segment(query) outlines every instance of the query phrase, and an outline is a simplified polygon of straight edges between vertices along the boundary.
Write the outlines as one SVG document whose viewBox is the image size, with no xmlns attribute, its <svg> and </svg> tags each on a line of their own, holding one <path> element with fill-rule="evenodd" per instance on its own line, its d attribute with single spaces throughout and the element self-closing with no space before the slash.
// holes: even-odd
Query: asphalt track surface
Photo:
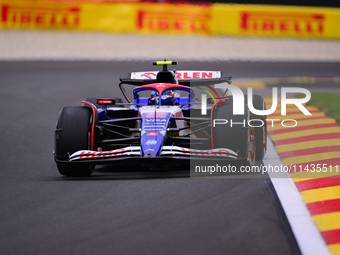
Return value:
<svg viewBox="0 0 340 255">
<path fill-rule="evenodd" d="M 53 160 L 53 139 L 56 119 L 61 108 L 67 105 L 79 105 L 84 98 L 95 96 L 121 96 L 117 86 L 120 73 L 124 72 L 155 69 L 148 63 L 108 62 L 0 62 L 0 145 L 0 254 L 208 254 L 299 254 L 298 250 L 277 199 L 266 176 L 262 178 L 189 178 L 186 171 L 162 172 L 140 172 L 136 169 L 128 169 L 123 166 L 118 169 L 100 168 L 89 178 L 70 179 L 59 175 Z M 314 76 L 322 77 L 338 75 L 339 63 L 273 63 L 239 62 L 196 63 L 184 62 L 178 69 L 214 69 L 230 71 L 236 78 L 259 77 Z"/>
</svg>

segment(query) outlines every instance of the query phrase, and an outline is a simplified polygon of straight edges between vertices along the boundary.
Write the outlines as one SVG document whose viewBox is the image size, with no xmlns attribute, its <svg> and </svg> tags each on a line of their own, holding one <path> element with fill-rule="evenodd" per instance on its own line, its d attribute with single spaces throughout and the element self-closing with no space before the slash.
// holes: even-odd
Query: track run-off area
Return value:
<svg viewBox="0 0 340 255">
<path fill-rule="evenodd" d="M 117 167 L 98 167 L 90 178 L 67 178 L 59 175 L 53 157 L 54 128 L 61 107 L 80 104 L 87 97 L 113 96 L 123 98 L 118 87 L 120 73 L 153 69 L 151 62 L 97 61 L 1 61 L 0 66 L 0 101 L 2 106 L 0 128 L 0 167 L 0 204 L 0 254 L 208 254 L 299 254 L 303 251 L 289 219 L 268 175 L 258 178 L 246 178 L 239 176 L 232 178 L 190 178 L 188 171 L 178 170 L 167 172 L 143 172 L 121 165 Z M 288 109 L 287 119 L 296 119 L 300 125 L 287 131 L 280 126 L 268 129 L 269 135 L 284 165 L 303 165 L 317 163 L 340 165 L 339 142 L 340 126 L 316 109 L 307 107 L 313 115 L 307 117 L 293 108 Z M 329 91 L 340 92 L 339 83 L 333 78 L 339 76 L 339 63 L 277 62 L 195 62 L 185 61 L 178 64 L 177 69 L 196 70 L 219 70 L 231 73 L 235 80 L 266 80 L 262 78 L 312 77 L 319 78 L 331 77 L 333 82 L 300 83 L 280 84 L 276 86 L 303 87 L 313 91 Z M 306 174 L 306 171 L 290 175 L 311 214 L 302 217 L 310 217 L 321 234 L 326 253 L 328 248 L 332 254 L 339 254 L 339 214 L 340 184 L 333 168 L 333 172 Z M 273 85 L 261 86 L 255 92 L 269 99 Z M 280 118 L 279 109 L 271 117 Z M 262 162 L 256 162 L 256 166 L 265 164 L 266 159 Z M 310 240 L 309 244 L 312 248 L 315 240 Z"/>
<path fill-rule="evenodd" d="M 281 109 L 277 109 L 269 118 L 278 120 L 289 119 L 296 121 L 291 121 L 290 125 L 298 124 L 294 127 L 286 128 L 282 126 L 273 127 L 268 125 L 269 134 L 282 161 L 285 166 L 289 167 L 289 172 L 291 177 L 299 191 L 316 225 L 332 254 L 340 254 L 340 170 L 339 166 L 340 160 L 340 125 L 333 119 L 328 117 L 321 111 L 314 107 L 304 106 L 312 115 L 304 115 L 296 106 L 292 105 L 287 109 L 287 116 L 281 116 Z M 271 99 L 267 99 L 267 104 L 271 105 Z"/>
</svg>

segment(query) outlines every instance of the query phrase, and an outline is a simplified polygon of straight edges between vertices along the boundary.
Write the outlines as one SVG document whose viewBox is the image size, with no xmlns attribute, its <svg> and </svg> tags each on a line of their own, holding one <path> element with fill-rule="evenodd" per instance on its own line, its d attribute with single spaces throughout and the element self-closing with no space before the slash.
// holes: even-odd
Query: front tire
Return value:
<svg viewBox="0 0 340 255">
<path fill-rule="evenodd" d="M 61 111 L 58 119 L 55 137 L 55 160 L 68 160 L 70 155 L 77 151 L 82 150 L 89 150 L 91 142 L 90 138 L 91 128 L 91 123 L 92 115 L 89 109 L 79 106 L 75 106 L 71 107 L 64 107 Z M 58 170 L 60 174 L 71 177 L 75 177 L 90 176 L 94 170 L 94 166 L 90 165 L 75 165 L 64 163 L 65 164 L 57 163 Z"/>
</svg>

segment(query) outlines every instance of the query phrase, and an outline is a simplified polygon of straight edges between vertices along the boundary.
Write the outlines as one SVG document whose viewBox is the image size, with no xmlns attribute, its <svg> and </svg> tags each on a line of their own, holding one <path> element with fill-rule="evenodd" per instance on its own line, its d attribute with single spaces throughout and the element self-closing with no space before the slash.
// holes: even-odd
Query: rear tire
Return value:
<svg viewBox="0 0 340 255">
<path fill-rule="evenodd" d="M 264 157 L 266 153 L 267 147 L 267 130 L 266 115 L 257 115 L 253 114 L 253 119 L 256 119 L 260 120 L 264 123 L 262 127 L 255 127 L 255 132 L 256 152 L 256 160 L 262 160 Z M 253 105 L 255 109 L 260 110 L 264 110 L 266 109 L 265 102 L 262 96 L 258 95 L 253 95 Z M 258 126 L 260 121 L 256 121 L 251 125 Z"/>
<path fill-rule="evenodd" d="M 55 160 L 67 160 L 71 154 L 77 151 L 82 150 L 90 150 L 91 115 L 92 115 L 89 109 L 79 106 L 75 106 L 71 107 L 64 107 L 60 112 L 57 124 L 57 128 L 55 136 Z M 56 163 L 60 174 L 71 177 L 75 177 L 90 176 L 94 170 L 94 166 L 90 165 L 78 165 Z"/>
<path fill-rule="evenodd" d="M 245 104 L 245 115 L 233 115 L 233 97 L 228 95 L 228 100 L 222 106 L 218 104 L 215 109 L 213 118 L 226 120 L 229 122 L 226 124 L 217 124 L 214 129 L 213 134 L 213 138 L 214 148 L 227 148 L 239 153 L 239 156 L 245 159 L 247 165 L 253 165 L 255 160 L 255 150 L 253 136 L 254 128 L 247 128 L 250 115 L 247 105 Z M 245 123 L 245 125 L 241 124 L 230 124 L 231 120 L 235 123 Z"/>
</svg>

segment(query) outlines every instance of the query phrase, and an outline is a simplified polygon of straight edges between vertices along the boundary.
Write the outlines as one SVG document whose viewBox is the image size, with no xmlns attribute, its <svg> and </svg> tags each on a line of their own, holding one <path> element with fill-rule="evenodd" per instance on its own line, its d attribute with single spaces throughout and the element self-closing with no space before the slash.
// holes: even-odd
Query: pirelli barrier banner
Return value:
<svg viewBox="0 0 340 255">
<path fill-rule="evenodd" d="M 233 35 L 266 36 L 282 37 L 325 38 L 340 38 L 340 9 L 330 8 L 295 7 L 277 6 L 261 6 L 249 5 L 245 6 L 239 5 L 229 5 L 215 4 L 213 8 L 213 15 L 211 29 L 215 35 L 220 35 L 224 34 Z"/>
<path fill-rule="evenodd" d="M 161 34 L 174 35 L 185 35 L 196 34 L 207 35 L 250 36 L 288 37 L 301 38 L 327 38 L 340 39 L 340 8 L 293 7 L 281 6 L 250 5 L 208 4 L 197 5 L 187 4 L 162 4 L 140 3 L 132 1 L 128 3 L 113 2 L 109 3 L 94 3 L 90 1 L 83 2 L 79 1 L 27 0 L 0 0 L 0 29 L 59 29 L 63 30 L 96 31 L 122 33 Z"/>
</svg>

